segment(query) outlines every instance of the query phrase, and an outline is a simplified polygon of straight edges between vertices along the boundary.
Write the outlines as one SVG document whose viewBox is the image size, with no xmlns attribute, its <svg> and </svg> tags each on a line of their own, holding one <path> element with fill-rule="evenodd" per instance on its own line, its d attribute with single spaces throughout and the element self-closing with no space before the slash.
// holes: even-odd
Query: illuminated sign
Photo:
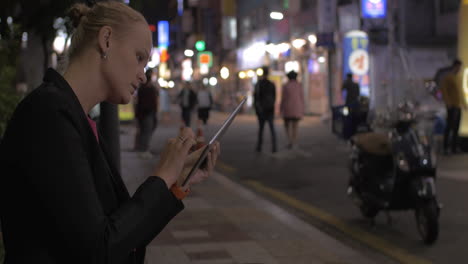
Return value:
<svg viewBox="0 0 468 264">
<path fill-rule="evenodd" d="M 343 42 L 343 80 L 345 80 L 348 73 L 353 74 L 354 80 L 360 85 L 360 89 L 361 95 L 368 96 L 370 95 L 369 82 L 369 56 L 368 51 L 369 41 L 366 33 L 361 31 L 352 31 L 345 35 Z"/>
<path fill-rule="evenodd" d="M 206 65 L 210 67 L 212 66 L 213 62 L 213 56 L 211 52 L 207 51 L 205 52 L 199 52 L 198 55 L 198 61 L 199 65 Z"/>
<path fill-rule="evenodd" d="M 167 21 L 159 21 L 158 24 L 158 46 L 161 47 L 168 47 L 170 43 L 169 42 L 169 22 Z"/>
<path fill-rule="evenodd" d="M 361 1 L 361 5 L 362 17 L 365 18 L 385 18 L 386 16 L 386 6 L 387 0 L 363 0 Z"/>
</svg>

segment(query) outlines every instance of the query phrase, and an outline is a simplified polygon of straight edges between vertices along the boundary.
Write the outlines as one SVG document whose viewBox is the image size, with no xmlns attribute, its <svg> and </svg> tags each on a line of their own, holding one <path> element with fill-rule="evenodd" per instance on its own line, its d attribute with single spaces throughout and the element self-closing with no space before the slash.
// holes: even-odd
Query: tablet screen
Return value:
<svg viewBox="0 0 468 264">
<path fill-rule="evenodd" d="M 189 179 L 205 160 L 208 154 L 211 149 L 212 144 L 217 141 L 220 140 L 229 127 L 240 110 L 245 103 L 247 99 L 246 97 L 245 97 L 234 110 L 224 122 L 220 129 L 216 132 L 214 136 L 212 137 L 207 146 L 205 146 L 203 151 L 199 158 L 195 164 L 192 168 L 184 181 L 183 180 L 182 186 L 185 186 Z"/>
</svg>

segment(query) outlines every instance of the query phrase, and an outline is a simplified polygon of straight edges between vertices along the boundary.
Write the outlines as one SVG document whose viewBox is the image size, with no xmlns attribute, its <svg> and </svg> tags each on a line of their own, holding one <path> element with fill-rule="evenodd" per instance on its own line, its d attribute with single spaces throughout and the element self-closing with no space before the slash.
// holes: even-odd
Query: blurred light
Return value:
<svg viewBox="0 0 468 264">
<path fill-rule="evenodd" d="M 243 52 L 243 59 L 248 60 L 254 61 L 258 61 L 258 58 L 263 56 L 266 50 L 266 46 L 265 42 L 255 42 L 250 46 L 246 48 Z"/>
<path fill-rule="evenodd" d="M 195 47 L 197 51 L 204 51 L 206 48 L 206 43 L 204 41 L 200 40 L 201 41 L 197 41 L 195 44 Z"/>
<path fill-rule="evenodd" d="M 288 51 L 290 48 L 291 47 L 289 43 L 280 43 L 282 44 L 278 44 L 279 51 L 280 53 L 284 53 Z"/>
<path fill-rule="evenodd" d="M 155 31 L 156 33 L 156 26 L 152 24 L 150 24 L 149 27 L 150 31 L 154 33 Z"/>
<path fill-rule="evenodd" d="M 10 15 L 7 19 L 7 24 L 10 25 L 13 23 L 13 20 L 11 16 Z"/>
<path fill-rule="evenodd" d="M 190 81 L 192 78 L 193 71 L 192 64 L 192 60 L 190 59 L 184 59 L 182 63 L 182 79 L 185 81 Z"/>
<path fill-rule="evenodd" d="M 64 51 L 65 43 L 66 39 L 63 35 L 59 34 L 55 39 L 53 43 L 53 47 L 56 52 L 60 54 Z"/>
<path fill-rule="evenodd" d="M 162 78 L 159 78 L 158 80 L 159 86 L 163 88 L 167 88 L 168 86 L 168 82 Z"/>
<path fill-rule="evenodd" d="M 285 72 L 288 73 L 292 71 L 295 71 L 297 74 L 299 71 L 299 62 L 297 61 L 289 61 L 285 63 Z"/>
<path fill-rule="evenodd" d="M 216 85 L 218 82 L 216 77 L 211 77 L 209 80 L 209 84 L 212 86 L 216 86 Z"/>
<path fill-rule="evenodd" d="M 239 78 L 242 79 L 246 78 L 246 73 L 242 71 L 240 72 L 239 73 Z"/>
<path fill-rule="evenodd" d="M 302 47 L 306 44 L 306 40 L 302 39 L 296 39 L 292 41 L 293 46 L 297 49 L 300 49 Z"/>
<path fill-rule="evenodd" d="M 320 56 L 318 59 L 318 62 L 321 63 L 325 63 L 326 61 L 325 57 L 324 56 Z"/>
<path fill-rule="evenodd" d="M 229 77 L 229 69 L 226 67 L 222 67 L 222 69 L 220 71 L 220 75 L 222 79 L 228 79 Z"/>
<path fill-rule="evenodd" d="M 130 0 L 124 0 L 124 3 L 128 5 L 130 2 Z"/>
<path fill-rule="evenodd" d="M 153 68 L 154 68 L 159 65 L 160 61 L 160 56 L 156 49 L 154 48 L 152 52 L 150 61 L 148 63 L 148 67 Z"/>
<path fill-rule="evenodd" d="M 210 84 L 209 83 L 209 79 L 208 78 L 204 78 L 203 80 L 203 84 L 206 85 Z"/>
<path fill-rule="evenodd" d="M 312 34 L 313 35 L 309 35 L 308 38 L 309 42 L 314 45 L 317 43 L 317 39 L 316 35 Z"/>
<path fill-rule="evenodd" d="M 173 82 L 172 80 L 168 82 L 168 87 L 170 88 L 174 88 L 175 86 L 174 80 Z"/>
<path fill-rule="evenodd" d="M 182 0 L 178 0 L 177 3 L 178 15 L 181 16 L 183 15 L 184 7 L 184 1 Z"/>
<path fill-rule="evenodd" d="M 342 112 L 344 116 L 348 116 L 349 114 L 349 108 L 345 106 L 344 108 L 343 106 Z"/>
<path fill-rule="evenodd" d="M 263 72 L 264 73 L 262 68 L 260 68 L 256 70 L 256 74 L 259 76 L 263 76 Z"/>
<path fill-rule="evenodd" d="M 194 55 L 194 51 L 189 49 L 187 49 L 184 51 L 184 55 L 188 57 L 193 57 Z"/>
<path fill-rule="evenodd" d="M 250 79 L 251 78 L 255 76 L 255 72 L 253 70 L 249 70 L 247 73 L 247 75 Z"/>
<path fill-rule="evenodd" d="M 21 44 L 22 48 L 27 48 L 28 38 L 28 34 L 27 32 L 23 32 L 22 35 L 22 42 Z"/>
<path fill-rule="evenodd" d="M 201 64 L 200 67 L 200 74 L 205 75 L 209 73 L 209 68 L 208 64 Z"/>
<path fill-rule="evenodd" d="M 281 12 L 271 12 L 270 14 L 270 18 L 276 20 L 281 20 L 285 17 L 284 16 Z"/>
</svg>

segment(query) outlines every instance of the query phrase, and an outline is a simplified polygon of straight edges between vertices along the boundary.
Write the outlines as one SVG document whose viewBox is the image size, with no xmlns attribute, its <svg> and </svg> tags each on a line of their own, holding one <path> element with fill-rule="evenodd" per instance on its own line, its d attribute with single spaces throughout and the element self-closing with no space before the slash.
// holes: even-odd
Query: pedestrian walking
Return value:
<svg viewBox="0 0 468 264">
<path fill-rule="evenodd" d="M 274 119 L 276 96 L 276 89 L 274 84 L 268 79 L 269 73 L 269 67 L 263 67 L 263 77 L 257 83 L 255 87 L 254 96 L 254 106 L 258 120 L 259 124 L 258 136 L 257 140 L 256 151 L 260 153 L 262 149 L 263 137 L 263 130 L 266 121 L 269 125 L 272 143 L 272 151 L 274 154 L 277 150 L 276 136 L 274 124 Z"/>
<path fill-rule="evenodd" d="M 153 42 L 148 24 L 142 15 L 122 2 L 116 1 L 100 1 L 89 7 L 78 2 L 70 10 L 70 18 L 75 28 L 68 53 L 68 62 L 63 75 L 52 69 L 48 69 L 41 85 L 22 100 L 12 116 L 0 145 L 0 217 L 5 245 L 5 264 L 47 263 L 144 264 L 145 248 L 184 207 L 182 200 L 191 186 L 202 181 L 212 173 L 219 151 L 219 144 L 210 152 L 206 169 L 198 170 L 185 188 L 177 185 L 183 178 L 181 172 L 192 167 L 201 151 L 188 154 L 191 147 L 195 144 L 194 133 L 187 127 L 177 137 L 168 141 L 153 172 L 139 187 L 131 197 L 108 150 L 106 142 L 88 115 L 92 107 L 104 101 L 114 104 L 127 104 L 140 83 L 146 83 L 144 69 L 149 59 Z"/>
<path fill-rule="evenodd" d="M 448 66 L 440 68 L 437 70 L 433 78 L 433 79 L 435 86 L 433 90 L 431 91 L 434 96 L 439 100 L 443 100 L 441 88 L 442 88 L 442 82 L 448 73 L 450 73 L 455 65 L 457 64 L 461 64 L 461 60 L 455 59 L 452 64 Z"/>
<path fill-rule="evenodd" d="M 209 113 L 211 109 L 213 103 L 213 99 L 211 94 L 207 87 L 203 85 L 201 85 L 199 90 L 197 92 L 198 117 L 198 129 L 202 129 L 202 126 L 206 126 L 209 118 Z"/>
<path fill-rule="evenodd" d="M 458 152 L 458 132 L 460 123 L 461 115 L 461 108 L 465 105 L 463 101 L 461 88 L 459 86 L 456 79 L 462 64 L 460 60 L 456 60 L 453 64 L 450 72 L 445 75 L 441 83 L 441 87 L 442 97 L 447 109 L 447 115 L 445 131 L 444 136 L 444 153 L 448 155 L 450 150 L 453 154 Z"/>
<path fill-rule="evenodd" d="M 345 105 L 348 109 L 348 117 L 345 123 L 345 131 L 344 136 L 346 139 L 349 138 L 356 133 L 357 128 L 359 120 L 359 103 L 360 89 L 359 84 L 353 81 L 353 75 L 350 73 L 348 73 L 344 82 L 342 86 L 342 90 L 345 94 Z"/>
<path fill-rule="evenodd" d="M 150 68 L 146 72 L 146 83 L 141 85 L 137 92 L 136 112 L 135 114 L 137 121 L 138 129 L 137 138 L 136 142 L 137 142 L 136 150 L 138 151 L 141 158 L 148 159 L 152 158 L 152 155 L 149 151 L 149 147 L 152 136 L 157 126 L 158 122 L 159 95 L 159 91 L 157 87 L 152 83 L 152 76 L 153 72 Z"/>
<path fill-rule="evenodd" d="M 179 104 L 181 108 L 182 120 L 184 126 L 189 127 L 191 126 L 191 118 L 192 112 L 194 108 L 197 103 L 197 96 L 195 92 L 194 92 L 190 83 L 191 82 L 185 82 L 183 88 L 179 94 L 178 97 Z"/>
<path fill-rule="evenodd" d="M 285 128 L 288 139 L 288 149 L 297 148 L 298 130 L 298 125 L 304 114 L 304 98 L 302 86 L 297 80 L 297 73 L 293 71 L 287 73 L 288 81 L 283 87 L 282 91 L 282 95 L 280 107 L 280 111 L 283 117 L 284 121 Z"/>
</svg>

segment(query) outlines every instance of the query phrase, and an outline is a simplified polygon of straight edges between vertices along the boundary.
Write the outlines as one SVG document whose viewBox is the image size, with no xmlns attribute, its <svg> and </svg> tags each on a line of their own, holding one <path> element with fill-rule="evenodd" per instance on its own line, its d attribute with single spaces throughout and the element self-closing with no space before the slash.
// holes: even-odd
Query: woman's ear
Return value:
<svg viewBox="0 0 468 264">
<path fill-rule="evenodd" d="M 110 44 L 112 33 L 112 28 L 109 26 L 104 26 L 99 30 L 98 39 L 98 44 L 101 55 L 107 55 L 108 52 L 110 48 Z"/>
</svg>

